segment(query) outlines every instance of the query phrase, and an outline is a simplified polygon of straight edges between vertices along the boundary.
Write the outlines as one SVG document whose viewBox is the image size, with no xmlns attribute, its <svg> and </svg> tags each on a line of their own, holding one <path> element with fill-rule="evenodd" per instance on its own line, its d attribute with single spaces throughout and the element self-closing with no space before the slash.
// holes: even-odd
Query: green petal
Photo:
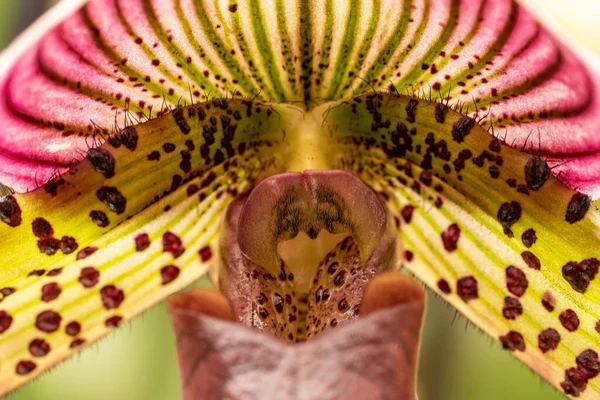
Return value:
<svg viewBox="0 0 600 400">
<path fill-rule="evenodd" d="M 338 142 L 337 167 L 351 169 L 387 198 L 405 249 L 405 267 L 435 290 L 485 332 L 498 340 L 531 368 L 557 387 L 569 394 L 592 398 L 600 391 L 600 385 L 593 371 L 598 364 L 593 352 L 600 347 L 600 287 L 595 279 L 600 263 L 597 259 L 600 240 L 598 232 L 599 215 L 589 198 L 567 188 L 556 179 L 543 173 L 547 165 L 543 159 L 515 151 L 481 128 L 476 121 L 447 108 L 444 104 L 395 95 L 371 94 L 325 106 L 320 111 L 326 114 L 325 123 L 333 141 Z M 583 384 L 573 375 L 582 369 L 588 371 Z"/>
<path fill-rule="evenodd" d="M 215 252 L 223 213 L 234 196 L 249 189 L 260 174 L 278 172 L 277 149 L 284 137 L 285 124 L 296 118 L 296 112 L 284 122 L 280 119 L 289 111 L 259 102 L 232 100 L 216 100 L 188 107 L 176 109 L 164 116 L 143 124 L 128 127 L 115 134 L 102 146 L 89 149 L 86 159 L 66 174 L 54 179 L 54 184 L 23 195 L 10 195 L 0 199 L 0 239 L 3 251 L 3 266 L 0 270 L 3 297 L 0 303 L 0 347 L 3 355 L 0 364 L 0 380 L 3 393 L 30 379 L 109 331 L 120 322 L 128 319 L 203 275 Z"/>
</svg>

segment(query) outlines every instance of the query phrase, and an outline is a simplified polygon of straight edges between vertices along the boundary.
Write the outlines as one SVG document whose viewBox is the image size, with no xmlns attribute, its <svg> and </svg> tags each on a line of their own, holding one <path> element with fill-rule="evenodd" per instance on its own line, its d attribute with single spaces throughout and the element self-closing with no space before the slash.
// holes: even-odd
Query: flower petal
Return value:
<svg viewBox="0 0 600 400">
<path fill-rule="evenodd" d="M 589 197 L 568 189 L 549 173 L 548 165 L 543 158 L 518 152 L 490 135 L 475 120 L 451 110 L 444 104 L 394 95 L 370 94 L 324 106 L 313 111 L 326 113 L 324 118 L 332 140 L 338 142 L 337 153 L 329 152 L 336 167 L 350 169 L 386 197 L 405 251 L 405 266 L 453 305 L 484 331 L 498 340 L 531 368 L 565 393 L 583 398 L 595 398 L 600 390 L 600 384 L 594 371 L 600 364 L 594 354 L 600 347 L 600 285 L 596 276 L 599 268 L 600 218 Z M 585 370 L 578 381 L 572 374 L 577 368 Z M 587 360 L 583 367 L 581 357 Z"/>
<path fill-rule="evenodd" d="M 128 127 L 115 134 L 102 146 L 88 149 L 85 161 L 31 193 L 10 195 L 0 198 L 0 241 L 2 252 L 2 266 L 0 270 L 0 345 L 3 354 L 0 366 L 0 393 L 4 393 L 32 378 L 71 354 L 85 343 L 91 343 L 121 322 L 131 318 L 169 294 L 186 286 L 204 274 L 216 248 L 222 215 L 233 197 L 249 188 L 260 175 L 278 170 L 277 147 L 283 138 L 283 129 L 298 113 L 282 121 L 287 112 L 257 101 L 217 100 L 175 110 L 147 123 Z M 37 347 L 43 343 L 43 357 Z"/>
<path fill-rule="evenodd" d="M 21 40 L 22 46 L 31 46 L 15 62 L 14 50 L 4 57 L 11 66 L 1 82 L 0 111 L 4 129 L 0 134 L 0 182 L 22 193 L 46 182 L 56 171 L 64 172 L 86 147 L 86 138 L 100 138 L 130 111 L 138 118 L 153 117 L 164 111 L 163 105 L 232 94 L 274 101 L 298 102 L 308 107 L 374 90 L 428 93 L 464 106 L 465 113 L 488 117 L 481 123 L 500 132 L 512 146 L 547 156 L 570 185 L 596 197 L 600 194 L 597 128 L 600 123 L 599 80 L 600 62 L 588 56 L 583 60 L 540 25 L 527 11 L 511 0 L 437 1 L 334 1 L 322 2 L 246 0 L 233 3 L 189 0 L 91 0 L 82 9 L 40 37 L 39 26 Z"/>
</svg>

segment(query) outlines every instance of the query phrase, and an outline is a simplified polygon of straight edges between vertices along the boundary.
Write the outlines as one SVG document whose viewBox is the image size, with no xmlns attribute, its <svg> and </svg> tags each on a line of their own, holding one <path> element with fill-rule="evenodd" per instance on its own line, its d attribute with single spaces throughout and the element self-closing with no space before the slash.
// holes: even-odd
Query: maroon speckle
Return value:
<svg viewBox="0 0 600 400">
<path fill-rule="evenodd" d="M 540 270 L 541 266 L 541 263 L 538 257 L 533 254 L 533 253 L 529 251 L 525 251 L 521 253 L 522 258 L 529 268 L 531 268 L 535 270 Z"/>
<path fill-rule="evenodd" d="M 528 248 L 530 248 L 537 241 L 537 237 L 536 232 L 534 229 L 529 229 L 525 231 L 524 231 L 521 237 L 523 244 Z"/>
<path fill-rule="evenodd" d="M 109 187 L 103 186 L 96 191 L 97 198 L 109 208 L 109 210 L 119 215 L 125 212 L 127 200 L 116 187 Z"/>
<path fill-rule="evenodd" d="M 560 384 L 566 394 L 570 395 L 574 397 L 578 397 L 586 388 L 588 380 L 587 372 L 580 368 L 576 367 L 572 367 L 565 371 L 565 381 Z"/>
<path fill-rule="evenodd" d="M 594 258 L 589 258 L 578 263 L 573 261 L 569 262 L 562 267 L 562 274 L 564 278 L 571 286 L 574 290 L 580 293 L 585 293 L 590 283 L 595 277 L 598 272 L 600 262 Z"/>
<path fill-rule="evenodd" d="M 40 313 L 36 316 L 36 321 L 35 325 L 37 329 L 41 331 L 46 333 L 50 333 L 54 332 L 59 329 L 62 318 L 57 312 L 51 310 L 47 310 Z"/>
<path fill-rule="evenodd" d="M 47 276 L 51 277 L 53 276 L 57 276 L 61 274 L 63 269 L 64 268 L 54 268 L 56 269 L 49 270 L 47 274 Z"/>
<path fill-rule="evenodd" d="M 94 210 L 92 211 L 91 211 L 89 215 L 92 220 L 97 226 L 102 227 L 106 227 L 110 224 L 110 220 L 109 219 L 103 211 Z"/>
<path fill-rule="evenodd" d="M 0 334 L 1 334 L 8 330 L 12 324 L 13 320 L 12 316 L 5 311 L 1 310 L 0 311 Z"/>
<path fill-rule="evenodd" d="M 513 320 L 515 319 L 523 313 L 523 308 L 518 298 L 507 296 L 504 299 L 504 304 L 502 312 L 503 312 L 503 315 L 506 319 Z"/>
<path fill-rule="evenodd" d="M 90 148 L 87 154 L 87 158 L 93 165 L 95 170 L 100 173 L 106 178 L 112 178 L 115 174 L 115 160 L 111 153 L 105 149 L 101 148 Z"/>
<path fill-rule="evenodd" d="M 509 202 L 511 203 L 506 202 L 501 205 L 497 214 L 497 218 L 504 228 L 505 232 L 508 233 L 510 232 L 510 227 L 518 221 L 521 217 L 522 209 L 519 203 L 515 201 Z M 512 234 L 509 235 L 512 236 Z"/>
<path fill-rule="evenodd" d="M 1 289 L 0 290 L 0 294 L 2 294 L 3 298 L 5 298 L 9 296 L 15 292 L 16 290 L 15 288 L 9 287 L 5 287 Z"/>
<path fill-rule="evenodd" d="M 402 209 L 401 213 L 403 218 L 406 223 L 410 223 L 412 219 L 412 217 L 415 207 L 411 205 L 407 205 Z"/>
<path fill-rule="evenodd" d="M 175 259 L 184 253 L 185 249 L 179 237 L 171 232 L 166 232 L 163 236 L 162 240 L 163 246 L 163 252 L 170 252 Z"/>
<path fill-rule="evenodd" d="M 125 297 L 123 291 L 113 285 L 107 285 L 100 290 L 101 299 L 104 306 L 107 310 L 118 308 L 124 300 Z"/>
<path fill-rule="evenodd" d="M 35 363 L 31 361 L 20 361 L 16 366 L 16 373 L 19 375 L 26 375 L 32 372 L 37 367 Z"/>
<path fill-rule="evenodd" d="M 78 252 L 76 258 L 77 260 L 81 260 L 86 258 L 94 253 L 98 250 L 96 247 L 88 247 L 84 248 Z"/>
<path fill-rule="evenodd" d="M 454 252 L 457 248 L 457 244 L 460 237 L 460 229 L 457 224 L 453 224 L 446 228 L 448 229 L 441 234 L 445 250 L 449 252 Z"/>
<path fill-rule="evenodd" d="M 54 282 L 46 284 L 42 287 L 41 294 L 41 300 L 45 302 L 49 302 L 55 299 L 61 294 L 61 289 L 60 287 L 57 283 Z"/>
<path fill-rule="evenodd" d="M 584 218 L 591 205 L 592 201 L 590 197 L 584 194 L 580 193 L 575 193 L 572 197 L 568 205 L 565 217 L 566 221 L 572 224 L 581 220 Z"/>
<path fill-rule="evenodd" d="M 141 252 L 147 249 L 150 245 L 150 240 L 149 235 L 145 233 L 141 233 L 135 237 L 135 247 L 137 252 Z"/>
<path fill-rule="evenodd" d="M 60 244 L 60 248 L 63 253 L 63 254 L 67 255 L 72 253 L 78 248 L 78 244 L 75 238 L 68 236 L 63 236 L 61 239 Z"/>
<path fill-rule="evenodd" d="M 95 286 L 98 283 L 100 274 L 98 270 L 93 267 L 89 266 L 90 267 L 85 267 L 81 269 L 80 275 L 78 279 L 81 284 L 86 288 L 90 288 Z"/>
<path fill-rule="evenodd" d="M 53 236 L 54 231 L 51 225 L 48 221 L 43 218 L 36 218 L 32 223 L 32 229 L 35 236 L 39 238 L 45 238 Z"/>
<path fill-rule="evenodd" d="M 67 325 L 65 329 L 66 334 L 73 337 L 78 335 L 80 333 L 81 329 L 81 325 L 76 321 L 72 321 L 67 324 Z"/>
<path fill-rule="evenodd" d="M 128 149 L 132 151 L 136 149 L 138 141 L 138 134 L 136 128 L 133 126 L 128 126 L 120 131 L 120 139 L 123 145 Z"/>
<path fill-rule="evenodd" d="M 525 292 L 528 286 L 528 282 L 524 272 L 520 269 L 514 266 L 509 266 L 506 270 L 506 284 L 508 291 L 518 297 L 521 297 Z"/>
<path fill-rule="evenodd" d="M 549 312 L 550 312 L 554 311 L 555 305 L 555 301 L 553 295 L 549 292 L 545 292 L 542 298 L 542 304 L 545 309 Z"/>
<path fill-rule="evenodd" d="M 445 279 L 441 279 L 437 282 L 437 286 L 440 291 L 446 295 L 451 293 L 451 289 L 449 284 Z"/>
<path fill-rule="evenodd" d="M 208 246 L 206 246 L 199 250 L 199 255 L 202 262 L 206 262 L 212 258 L 212 249 Z"/>
<path fill-rule="evenodd" d="M 468 276 L 462 278 L 457 281 L 457 293 L 462 300 L 466 302 L 473 300 L 478 298 L 478 283 L 476 279 L 472 276 Z"/>
<path fill-rule="evenodd" d="M 46 272 L 46 270 L 42 269 L 37 269 L 39 270 L 34 270 L 29 273 L 28 276 L 28 277 L 35 276 L 39 277 L 44 275 Z"/>
<path fill-rule="evenodd" d="M 550 168 L 545 160 L 538 156 L 530 157 L 525 166 L 525 175 L 527 187 L 530 190 L 536 191 L 540 189 L 548 179 L 550 176 Z"/>
<path fill-rule="evenodd" d="M 46 237 L 48 238 L 39 239 L 37 243 L 37 245 L 41 253 L 51 256 L 55 254 L 58 250 L 60 246 L 60 242 L 59 240 L 52 237 Z"/>
<path fill-rule="evenodd" d="M 274 293 L 272 297 L 273 304 L 275 308 L 275 309 L 278 313 L 282 313 L 283 311 L 283 299 L 281 295 L 277 293 Z"/>
<path fill-rule="evenodd" d="M 404 259 L 405 257 L 406 261 L 410 262 L 414 259 L 414 255 L 412 251 L 408 250 L 405 250 L 404 255 Z"/>
<path fill-rule="evenodd" d="M 590 349 L 586 349 L 577 356 L 576 361 L 577 365 L 581 368 L 587 372 L 589 379 L 596 377 L 600 372 L 600 361 L 598 357 L 598 353 L 595 351 Z"/>
<path fill-rule="evenodd" d="M 259 316 L 263 319 L 266 319 L 269 315 L 268 309 L 267 311 L 264 307 L 260 307 L 258 308 L 258 312 Z"/>
<path fill-rule="evenodd" d="M 346 299 L 344 298 L 340 300 L 338 304 L 338 309 L 340 312 L 344 312 L 349 309 L 349 305 Z"/>
<path fill-rule="evenodd" d="M 570 332 L 574 332 L 578 329 L 580 322 L 576 312 L 570 309 L 567 309 L 560 313 L 559 319 L 563 327 Z"/>
<path fill-rule="evenodd" d="M 526 345 L 523 337 L 521 333 L 513 331 L 511 331 L 505 336 L 500 336 L 500 340 L 504 348 L 511 351 L 515 351 L 516 350 L 521 351 L 525 351 Z"/>
<path fill-rule="evenodd" d="M 22 212 L 20 207 L 16 199 L 11 195 L 3 197 L 0 197 L 0 220 L 5 223 L 11 227 L 16 227 L 20 225 L 22 221 L 22 217 L 21 216 Z"/>
<path fill-rule="evenodd" d="M 29 345 L 29 351 L 33 357 L 43 357 L 48 354 L 50 350 L 50 346 L 44 339 L 36 338 L 31 341 Z"/>
<path fill-rule="evenodd" d="M 538 346 L 540 350 L 544 353 L 549 352 L 547 351 L 555 350 L 560 342 L 561 338 L 559 333 L 553 328 L 547 328 L 541 332 L 538 336 Z"/>
<path fill-rule="evenodd" d="M 122 317 L 120 316 L 113 316 L 107 319 L 106 318 L 105 325 L 107 327 L 117 327 L 120 323 L 122 321 Z"/>
<path fill-rule="evenodd" d="M 179 275 L 180 273 L 180 269 L 176 266 L 173 265 L 169 265 L 162 268 L 160 271 L 162 281 L 162 285 L 165 285 L 170 283 L 176 279 Z"/>
<path fill-rule="evenodd" d="M 72 348 L 76 348 L 80 346 L 85 343 L 85 339 L 76 339 L 72 341 L 69 347 Z"/>
<path fill-rule="evenodd" d="M 343 270 L 342 269 L 334 278 L 334 285 L 337 286 L 342 286 L 345 282 L 346 272 Z"/>
</svg>

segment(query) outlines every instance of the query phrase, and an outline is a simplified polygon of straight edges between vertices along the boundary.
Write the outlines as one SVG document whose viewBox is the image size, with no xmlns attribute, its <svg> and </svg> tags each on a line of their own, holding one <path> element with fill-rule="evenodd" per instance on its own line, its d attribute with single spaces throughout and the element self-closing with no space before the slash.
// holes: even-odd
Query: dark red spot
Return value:
<svg viewBox="0 0 600 400">
<path fill-rule="evenodd" d="M 48 237 L 50 238 L 46 238 L 40 239 L 38 240 L 37 245 L 41 253 L 51 256 L 55 254 L 58 250 L 60 246 L 60 242 L 59 240 L 52 237 Z"/>
<path fill-rule="evenodd" d="M 122 317 L 120 316 L 113 316 L 107 319 L 106 318 L 105 325 L 107 327 L 117 327 L 120 323 L 122 321 Z"/>
<path fill-rule="evenodd" d="M 346 272 L 343 270 L 342 269 L 334 278 L 334 285 L 340 287 L 338 286 L 342 286 L 345 282 Z"/>
<path fill-rule="evenodd" d="M 133 126 L 128 126 L 120 131 L 120 140 L 125 147 L 132 151 L 136 149 L 138 141 L 138 134 L 136 128 Z"/>
<path fill-rule="evenodd" d="M 446 295 L 451 293 L 451 289 L 449 284 L 446 280 L 442 279 L 441 279 L 437 282 L 437 286 L 440 291 Z"/>
<path fill-rule="evenodd" d="M 272 297 L 273 304 L 275 308 L 275 309 L 278 313 L 282 313 L 283 311 L 283 299 L 281 295 L 277 293 L 274 293 Z"/>
<path fill-rule="evenodd" d="M 515 319 L 523 313 L 523 308 L 518 298 L 507 296 L 504 298 L 503 315 L 506 319 L 513 320 Z"/>
<path fill-rule="evenodd" d="M 404 259 L 405 257 L 406 261 L 410 262 L 414 259 L 414 255 L 412 251 L 408 250 L 405 250 L 404 255 Z"/>
<path fill-rule="evenodd" d="M 518 297 L 521 297 L 525 292 L 528 286 L 528 281 L 523 271 L 515 266 L 509 266 L 506 270 L 506 284 L 508 291 Z"/>
<path fill-rule="evenodd" d="M 16 373 L 19 375 L 26 375 L 32 372 L 37 367 L 35 363 L 31 361 L 20 361 L 16 366 Z"/>
<path fill-rule="evenodd" d="M 259 315 L 262 319 L 266 319 L 269 315 L 269 312 L 263 307 L 259 307 L 258 309 L 258 313 Z"/>
<path fill-rule="evenodd" d="M 538 156 L 530 157 L 525 166 L 525 176 L 527 187 L 530 190 L 536 191 L 540 189 L 548 179 L 550 176 L 550 168 L 545 160 Z"/>
<path fill-rule="evenodd" d="M 46 272 L 46 270 L 42 269 L 37 269 L 39 270 L 34 270 L 29 273 L 28 276 L 28 277 L 32 276 L 36 276 L 38 277 L 43 276 Z"/>
<path fill-rule="evenodd" d="M 448 229 L 441 234 L 445 250 L 449 252 L 454 252 L 457 248 L 457 243 L 460 237 L 460 229 L 457 224 L 453 224 L 446 228 Z"/>
<path fill-rule="evenodd" d="M 45 238 L 53 236 L 54 231 L 51 225 L 48 221 L 43 218 L 36 218 L 32 223 L 32 229 L 35 236 L 39 238 Z"/>
<path fill-rule="evenodd" d="M 476 279 L 472 276 L 468 276 L 462 278 L 457 281 L 457 293 L 462 300 L 466 302 L 473 300 L 478 298 L 478 283 Z"/>
<path fill-rule="evenodd" d="M 581 368 L 587 372 L 589 379 L 594 378 L 600 373 L 600 361 L 598 357 L 598 353 L 595 351 L 590 349 L 586 349 L 577 356 L 576 361 L 577 365 Z"/>
<path fill-rule="evenodd" d="M 565 371 L 565 381 L 560 384 L 566 394 L 570 395 L 574 397 L 578 397 L 586 388 L 588 380 L 587 372 L 580 368 L 576 367 L 572 367 Z"/>
<path fill-rule="evenodd" d="M 175 259 L 184 253 L 185 249 L 182 242 L 178 236 L 171 232 L 167 232 L 163 235 L 162 240 L 163 248 L 163 252 L 170 252 Z"/>
<path fill-rule="evenodd" d="M 333 274 L 337 271 L 339 267 L 339 263 L 337 262 L 335 262 L 330 265 L 329 264 L 328 271 L 327 269 L 328 274 L 332 275 Z"/>
<path fill-rule="evenodd" d="M 402 209 L 401 213 L 403 218 L 406 223 L 410 223 L 412 219 L 412 217 L 415 207 L 411 205 L 407 205 Z"/>
<path fill-rule="evenodd" d="M 86 258 L 98 250 L 97 249 L 96 247 L 86 247 L 78 252 L 76 258 L 77 260 L 81 260 Z"/>
<path fill-rule="evenodd" d="M 540 350 L 544 353 L 549 352 L 547 351 L 555 350 L 560 342 L 561 338 L 560 334 L 553 328 L 547 328 L 541 332 L 538 336 L 538 346 Z"/>
<path fill-rule="evenodd" d="M 109 210 L 119 215 L 125 212 L 127 200 L 126 199 L 117 188 L 111 187 L 102 186 L 96 193 L 98 199 L 102 202 L 107 206 L 108 206 Z"/>
<path fill-rule="evenodd" d="M 529 229 L 525 231 L 524 231 L 521 237 L 523 244 L 528 248 L 530 248 L 537 241 L 537 237 L 536 232 L 534 229 Z"/>
<path fill-rule="evenodd" d="M 575 193 L 572 197 L 568 205 L 565 218 L 566 221 L 572 224 L 579 221 L 583 219 L 590 207 L 592 201 L 590 197 L 584 194 L 580 193 Z"/>
<path fill-rule="evenodd" d="M 596 277 L 600 263 L 596 258 L 589 258 L 591 259 L 586 259 L 578 263 L 573 261 L 569 262 L 562 267 L 562 274 L 564 278 L 571 286 L 574 290 L 580 293 L 585 293 L 590 283 Z"/>
<path fill-rule="evenodd" d="M 57 276 L 61 274 L 63 269 L 64 268 L 54 268 L 56 269 L 49 270 L 47 274 L 47 276 L 51 277 L 53 276 Z"/>
<path fill-rule="evenodd" d="M 209 247 L 211 246 L 206 246 L 199 250 L 199 255 L 202 262 L 206 262 L 212 258 L 212 249 Z"/>
<path fill-rule="evenodd" d="M 46 284 L 42 287 L 41 294 L 41 300 L 45 302 L 49 302 L 55 299 L 61 294 L 61 289 L 60 287 L 57 283 L 54 282 Z"/>
<path fill-rule="evenodd" d="M 529 267 L 535 270 L 540 270 L 541 266 L 541 263 L 538 257 L 533 254 L 532 252 L 528 251 L 523 251 L 525 252 L 521 253 L 522 258 L 527 265 Z"/>
<path fill-rule="evenodd" d="M 115 174 L 115 160 L 113 156 L 106 149 L 100 148 L 90 148 L 87 153 L 87 158 L 93 165 L 95 170 L 100 173 L 106 178 L 112 178 Z"/>
<path fill-rule="evenodd" d="M 453 124 L 452 133 L 454 140 L 458 143 L 462 143 L 465 137 L 469 135 L 472 129 L 475 125 L 475 120 L 467 116 L 463 116 Z"/>
<path fill-rule="evenodd" d="M 118 308 L 124 300 L 125 298 L 123 291 L 113 285 L 107 285 L 100 290 L 101 299 L 104 306 L 108 310 Z"/>
<path fill-rule="evenodd" d="M 37 329 L 41 331 L 46 333 L 50 333 L 54 332 L 59 329 L 62 318 L 57 312 L 51 310 L 47 310 L 40 313 L 36 316 L 36 321 L 35 325 Z"/>
<path fill-rule="evenodd" d="M 5 287 L 1 289 L 0 290 L 0 294 L 2 294 L 3 298 L 5 298 L 9 296 L 15 292 L 16 290 L 15 288 L 9 287 Z"/>
<path fill-rule="evenodd" d="M 512 351 L 518 350 L 519 351 L 525 351 L 526 345 L 523 337 L 521 333 L 513 331 L 510 331 L 507 335 L 499 337 L 504 349 Z"/>
<path fill-rule="evenodd" d="M 72 341 L 69 347 L 72 348 L 76 348 L 81 346 L 81 345 L 85 343 L 85 339 L 76 339 Z"/>
<path fill-rule="evenodd" d="M 78 244 L 75 238 L 68 236 L 63 236 L 61 239 L 60 244 L 60 248 L 63 253 L 63 254 L 67 255 L 72 253 L 78 248 Z"/>
<path fill-rule="evenodd" d="M 550 292 L 545 292 L 542 298 L 542 304 L 545 309 L 549 312 L 555 311 L 554 310 L 555 306 L 555 302 L 554 298 Z"/>
<path fill-rule="evenodd" d="M 178 277 L 180 273 L 180 269 L 177 266 L 171 265 L 162 268 L 160 272 L 162 281 L 162 285 L 165 285 L 172 282 L 173 281 Z"/>
<path fill-rule="evenodd" d="M 12 324 L 13 320 L 12 316 L 5 311 L 1 310 L 0 311 L 0 334 L 1 334 L 8 330 Z"/>
<path fill-rule="evenodd" d="M 510 227 L 518 221 L 521 217 L 522 210 L 520 204 L 515 201 L 509 202 L 511 203 L 506 202 L 501 205 L 497 214 L 497 218 L 504 228 L 506 234 L 512 237 L 512 232 L 510 232 Z"/>
<path fill-rule="evenodd" d="M 141 233 L 135 237 L 135 247 L 137 252 L 140 252 L 146 250 L 150 245 L 150 240 L 149 235 L 145 233 Z"/>
<path fill-rule="evenodd" d="M 0 197 L 0 220 L 5 223 L 11 227 L 15 227 L 20 225 L 22 221 L 22 217 L 21 216 L 22 212 L 18 203 L 16 199 L 11 195 L 9 195 L 4 197 Z"/>
<path fill-rule="evenodd" d="M 100 274 L 98 270 L 93 267 L 89 266 L 90 267 L 85 267 L 80 271 L 80 275 L 78 279 L 81 284 L 86 288 L 90 288 L 95 286 L 98 283 Z"/>
<path fill-rule="evenodd" d="M 29 344 L 29 351 L 33 357 L 43 357 L 49 353 L 50 351 L 50 346 L 44 339 L 36 338 L 38 339 L 33 339 Z"/>
<path fill-rule="evenodd" d="M 89 215 L 92 220 L 97 226 L 102 227 L 106 227 L 110 224 L 110 220 L 109 219 L 103 211 L 96 210 L 92 210 Z"/>
<path fill-rule="evenodd" d="M 344 298 L 338 302 L 338 309 L 340 312 L 344 312 L 349 309 L 349 305 L 346 299 Z"/>
<path fill-rule="evenodd" d="M 72 321 L 67 324 L 67 325 L 65 329 L 66 334 L 73 337 L 78 335 L 80 333 L 81 329 L 81 325 L 76 321 Z"/>
<path fill-rule="evenodd" d="M 563 327 L 570 332 L 573 332 L 578 329 L 580 322 L 578 317 L 576 313 L 571 309 L 567 309 L 560 313 L 559 319 Z"/>
</svg>

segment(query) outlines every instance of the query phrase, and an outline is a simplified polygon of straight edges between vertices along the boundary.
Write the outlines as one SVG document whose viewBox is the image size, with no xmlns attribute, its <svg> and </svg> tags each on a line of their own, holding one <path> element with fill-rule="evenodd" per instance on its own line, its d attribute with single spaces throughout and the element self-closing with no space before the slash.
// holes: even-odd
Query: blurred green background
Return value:
<svg viewBox="0 0 600 400">
<path fill-rule="evenodd" d="M 172 335 L 164 304 L 160 304 L 119 329 L 111 335 L 10 396 L 9 400 L 53 400 L 57 399 L 80 400 L 177 400 L 181 398 Z M 534 374 L 494 342 L 478 331 L 437 296 L 430 294 L 421 352 L 419 379 L 419 400 L 557 400 L 565 398 Z M 600 0 L 534 0 L 542 7 L 546 8 L 555 19 L 585 44 L 600 53 L 600 43 L 597 39 L 600 32 L 597 22 L 600 18 Z M 0 48 L 4 47 L 54 1 L 41 0 L 0 0 Z"/>
</svg>

